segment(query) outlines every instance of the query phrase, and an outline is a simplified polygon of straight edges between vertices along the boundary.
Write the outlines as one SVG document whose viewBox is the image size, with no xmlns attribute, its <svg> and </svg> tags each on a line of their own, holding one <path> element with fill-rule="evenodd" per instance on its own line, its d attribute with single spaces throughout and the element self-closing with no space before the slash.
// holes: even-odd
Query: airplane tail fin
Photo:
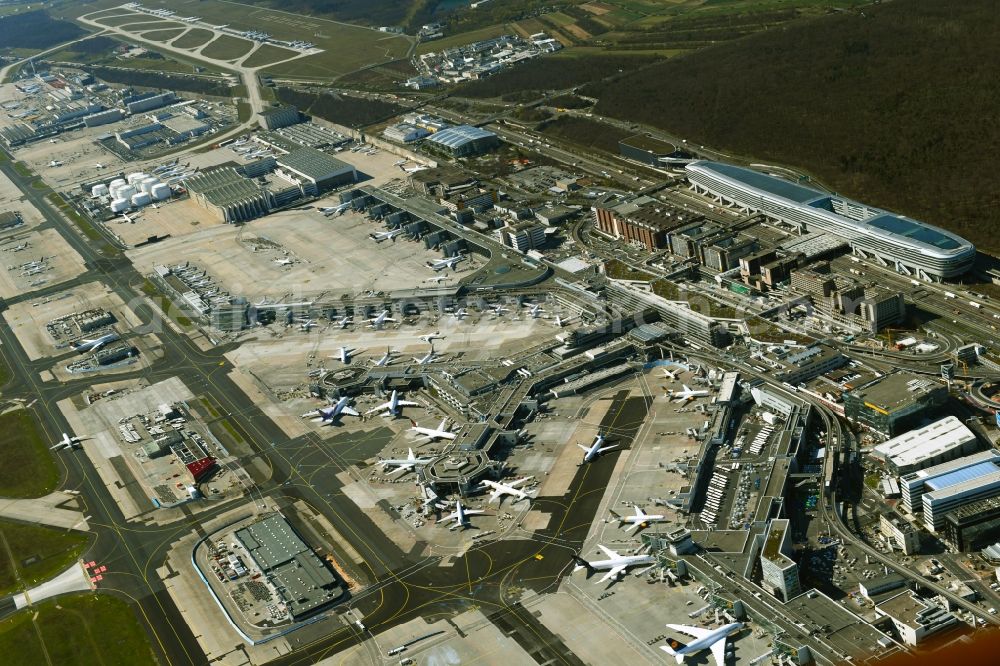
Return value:
<svg viewBox="0 0 1000 666">
<path fill-rule="evenodd" d="M 665 645 L 661 646 L 661 649 L 675 658 L 677 664 L 683 664 L 686 655 L 676 652 L 684 647 L 684 646 L 674 641 L 672 641 Z"/>
<path fill-rule="evenodd" d="M 578 553 L 571 556 L 576 566 L 575 570 L 586 569 L 588 579 L 593 575 L 595 571 L 591 564 L 585 560 L 580 557 Z"/>
</svg>

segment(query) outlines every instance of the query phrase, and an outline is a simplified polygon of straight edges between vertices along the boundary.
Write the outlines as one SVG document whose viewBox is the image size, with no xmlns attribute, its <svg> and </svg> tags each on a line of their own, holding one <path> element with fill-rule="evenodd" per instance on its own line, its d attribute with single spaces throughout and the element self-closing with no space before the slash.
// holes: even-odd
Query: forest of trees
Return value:
<svg viewBox="0 0 1000 666">
<path fill-rule="evenodd" d="M 455 91 L 455 95 L 477 98 L 491 98 L 531 91 L 568 88 L 630 72 L 656 61 L 657 57 L 643 56 L 596 55 L 592 56 L 557 56 L 539 57 L 530 62 L 514 66 L 488 78 L 462 85 Z"/>
<path fill-rule="evenodd" d="M 285 104 L 294 105 L 302 112 L 342 125 L 353 128 L 359 128 L 386 120 L 405 111 L 403 107 L 391 103 L 343 95 L 337 95 L 326 93 L 315 93 L 289 88 L 276 88 L 277 99 Z"/>
<path fill-rule="evenodd" d="M 601 150 L 618 155 L 618 141 L 632 133 L 581 117 L 563 115 L 545 124 L 540 128 L 541 132 L 550 136 L 575 143 L 583 147 Z"/>
<path fill-rule="evenodd" d="M 227 83 L 189 76 L 175 76 L 148 70 L 133 70 L 115 67 L 92 66 L 85 68 L 97 78 L 109 82 L 133 86 L 184 91 L 208 96 L 223 97 L 228 97 L 232 95 L 232 89 Z"/>
<path fill-rule="evenodd" d="M 46 49 L 59 44 L 85 35 L 87 32 L 72 22 L 53 19 L 44 10 L 34 10 L 0 17 L 0 49 L 7 48 Z"/>
<path fill-rule="evenodd" d="M 951 229 L 993 253 L 1000 252 L 1000 237 L 992 232 L 1000 197 L 994 183 L 1000 142 L 1000 80 L 992 63 L 1000 62 L 1000 16 L 994 0 L 966 0 L 960 3 L 942 3 L 936 0 L 908 0 L 814 19 L 713 47 L 660 64 L 607 85 L 593 86 L 583 92 L 601 97 L 596 112 L 660 127 L 678 136 L 759 161 L 773 161 L 805 169 L 827 185 L 847 195 Z"/>
</svg>

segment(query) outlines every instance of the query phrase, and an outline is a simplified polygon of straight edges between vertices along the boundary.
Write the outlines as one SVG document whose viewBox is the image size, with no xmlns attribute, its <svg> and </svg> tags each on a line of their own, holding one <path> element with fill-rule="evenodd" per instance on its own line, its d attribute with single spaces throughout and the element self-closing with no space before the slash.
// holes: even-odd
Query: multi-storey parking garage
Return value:
<svg viewBox="0 0 1000 666">
<path fill-rule="evenodd" d="M 812 230 L 827 232 L 843 238 L 857 251 L 874 257 L 904 273 L 917 274 L 927 279 L 940 279 L 960 276 L 971 268 L 976 254 L 975 247 L 968 241 L 954 234 L 933 226 L 752 170 L 718 162 L 699 160 L 686 166 L 688 180 L 696 191 L 719 197 L 750 211 L 761 212 L 783 222 Z"/>
</svg>

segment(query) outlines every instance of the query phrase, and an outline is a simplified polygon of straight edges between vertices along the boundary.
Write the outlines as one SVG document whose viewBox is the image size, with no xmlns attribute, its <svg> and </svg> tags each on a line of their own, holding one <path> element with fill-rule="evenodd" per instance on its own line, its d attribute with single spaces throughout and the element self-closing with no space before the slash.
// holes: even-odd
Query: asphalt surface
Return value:
<svg viewBox="0 0 1000 666">
<path fill-rule="evenodd" d="M 210 395 L 242 438 L 251 444 L 254 453 L 242 461 L 246 467 L 269 470 L 264 478 L 256 478 L 261 498 L 281 503 L 300 499 L 320 511 L 363 557 L 371 585 L 347 605 L 363 616 L 369 630 L 377 632 L 419 616 L 432 619 L 451 616 L 475 606 L 483 608 L 494 622 L 539 660 L 573 664 L 569 651 L 517 603 L 523 590 L 552 591 L 569 569 L 570 555 L 580 549 L 618 457 L 617 451 L 579 469 L 566 496 L 536 498 L 538 508 L 554 513 L 548 530 L 521 538 L 485 543 L 442 567 L 438 558 L 419 558 L 403 552 L 375 527 L 368 515 L 343 495 L 336 473 L 369 456 L 385 435 L 366 433 L 362 440 L 341 441 L 335 448 L 313 434 L 290 440 L 226 377 L 232 366 L 224 359 L 225 345 L 204 351 L 160 321 L 161 314 L 136 297 L 144 279 L 117 251 L 95 248 L 43 198 L 46 193 L 15 172 L 11 162 L 0 162 L 0 169 L 47 218 L 42 227 L 55 228 L 86 261 L 86 274 L 51 289 L 56 291 L 96 279 L 105 283 L 131 306 L 144 325 L 156 328 L 164 355 L 149 368 L 117 375 L 115 379 L 142 378 L 154 383 L 178 375 L 196 395 Z M 85 558 L 109 567 L 98 592 L 116 594 L 134 603 L 155 649 L 166 664 L 200 664 L 206 661 L 194 637 L 154 571 L 163 564 L 170 545 L 219 514 L 246 503 L 246 499 L 228 502 L 165 528 L 127 522 L 84 454 L 72 452 L 55 456 L 63 471 L 60 488 L 80 491 L 94 536 Z M 60 383 L 41 383 L 37 376 L 52 360 L 29 361 L 8 326 L 0 326 L 2 353 L 15 377 L 3 389 L 4 398 L 26 398 L 52 440 L 69 427 L 56 406 L 58 401 L 82 391 L 94 381 L 89 376 Z M 368 638 L 336 616 L 343 606 L 330 610 L 327 617 L 290 635 L 294 651 L 274 664 L 308 664 Z M 647 410 L 645 399 L 618 394 L 602 426 L 627 444 L 641 425 Z M 39 293 L 0 302 L 0 311 L 19 301 L 39 299 Z M 0 600 L 0 617 L 13 612 L 6 600 Z M 323 469 L 328 473 L 303 473 L 308 469 Z"/>
</svg>

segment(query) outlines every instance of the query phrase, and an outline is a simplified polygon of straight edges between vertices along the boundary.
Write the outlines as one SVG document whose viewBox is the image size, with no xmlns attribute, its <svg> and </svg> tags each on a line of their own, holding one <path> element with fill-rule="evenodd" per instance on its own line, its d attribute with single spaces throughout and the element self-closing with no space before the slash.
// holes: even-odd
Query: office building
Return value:
<svg viewBox="0 0 1000 666">
<path fill-rule="evenodd" d="M 769 523 L 760 557 L 763 578 L 761 586 L 769 591 L 781 600 L 786 602 L 799 594 L 801 590 L 797 563 L 791 559 L 792 550 L 791 545 L 791 531 L 788 519 L 773 519 Z"/>
<path fill-rule="evenodd" d="M 938 532 L 943 528 L 947 514 L 969 504 L 1000 495 L 1000 466 L 990 462 L 986 462 L 946 474 L 925 483 L 926 492 L 921 497 L 924 527 L 932 532 Z"/>
<path fill-rule="evenodd" d="M 909 273 L 915 272 L 922 277 L 938 280 L 960 276 L 970 270 L 976 255 L 975 247 L 968 241 L 943 229 L 749 169 L 722 163 L 699 160 L 686 165 L 688 179 L 693 189 L 730 202 L 748 211 L 761 212 L 777 220 L 802 229 L 823 231 L 845 239 L 856 252 L 878 258 Z"/>
<path fill-rule="evenodd" d="M 669 247 L 668 232 L 701 218 L 690 213 L 679 211 L 668 205 L 645 195 L 620 199 L 610 195 L 591 206 L 594 217 L 595 229 L 606 236 L 642 246 L 651 251 Z"/>
<path fill-rule="evenodd" d="M 903 294 L 880 288 L 873 288 L 865 291 L 865 295 L 859 304 L 857 315 L 864 324 L 869 332 L 876 333 L 886 327 L 902 322 L 906 316 L 906 303 Z"/>
<path fill-rule="evenodd" d="M 848 360 L 838 349 L 824 345 L 816 344 L 782 356 L 778 362 L 783 366 L 775 375 L 778 380 L 793 385 L 808 381 L 845 365 Z"/>
<path fill-rule="evenodd" d="M 531 222 L 524 222 L 514 225 L 503 227 L 496 232 L 501 242 L 505 245 L 521 252 L 526 252 L 531 249 L 536 249 L 542 247 L 546 240 L 545 227 L 540 224 Z"/>
<path fill-rule="evenodd" d="M 1000 470 L 1000 451 L 991 449 L 946 462 L 921 470 L 900 476 L 899 482 L 902 495 L 902 506 L 909 513 L 922 518 L 922 494 L 927 491 L 926 483 L 953 472 L 965 469 L 983 463 L 994 463 Z"/>
<path fill-rule="evenodd" d="M 872 456 L 882 461 L 894 475 L 903 475 L 974 453 L 978 447 L 977 439 L 974 433 L 956 417 L 949 416 L 925 426 L 906 432 L 875 447 L 872 451 Z"/>
<path fill-rule="evenodd" d="M 995 542 L 1000 533 L 1000 497 L 993 497 L 971 503 L 946 514 L 942 538 L 959 551 L 968 552 L 981 549 Z"/>
<path fill-rule="evenodd" d="M 622 312 L 632 312 L 653 309 L 659 314 L 661 323 L 690 341 L 717 347 L 726 347 L 731 341 L 731 335 L 725 326 L 712 318 L 692 310 L 686 302 L 670 301 L 657 295 L 640 290 L 630 285 L 609 280 L 606 290 L 607 295 L 612 304 Z"/>
<path fill-rule="evenodd" d="M 879 525 L 881 533 L 906 555 L 911 555 L 919 553 L 920 547 L 919 531 L 914 526 L 895 513 L 881 513 Z"/>
<path fill-rule="evenodd" d="M 295 106 L 289 105 L 279 107 L 271 108 L 264 111 L 259 115 L 258 121 L 261 128 L 267 130 L 272 130 L 289 126 L 299 123 L 301 118 L 298 110 Z"/>
<path fill-rule="evenodd" d="M 235 537 L 241 543 L 260 570 L 273 583 L 293 619 L 299 620 L 312 614 L 328 604 L 343 596 L 344 592 L 337 578 L 311 548 L 300 538 L 281 514 L 272 515 L 235 532 Z"/>
<path fill-rule="evenodd" d="M 286 179 L 299 185 L 305 195 L 314 196 L 341 185 L 357 182 L 357 175 L 355 167 L 317 149 L 307 147 L 298 149 L 276 158 L 278 168 L 275 173 Z"/>
<path fill-rule="evenodd" d="M 871 429 L 887 437 L 892 437 L 917 425 L 946 403 L 948 393 L 946 385 L 936 379 L 900 372 L 882 377 L 843 394 L 845 416 L 854 422 Z"/>
<path fill-rule="evenodd" d="M 916 646 L 930 635 L 954 625 L 959 621 L 954 616 L 942 608 L 919 598 L 914 592 L 907 590 L 876 605 L 876 613 L 881 617 L 889 617 L 902 642 L 910 646 Z"/>
<path fill-rule="evenodd" d="M 499 146 L 500 141 L 496 134 L 480 128 L 468 125 L 458 125 L 437 132 L 425 140 L 425 142 L 453 157 L 464 157 L 478 155 L 489 151 Z"/>
</svg>

